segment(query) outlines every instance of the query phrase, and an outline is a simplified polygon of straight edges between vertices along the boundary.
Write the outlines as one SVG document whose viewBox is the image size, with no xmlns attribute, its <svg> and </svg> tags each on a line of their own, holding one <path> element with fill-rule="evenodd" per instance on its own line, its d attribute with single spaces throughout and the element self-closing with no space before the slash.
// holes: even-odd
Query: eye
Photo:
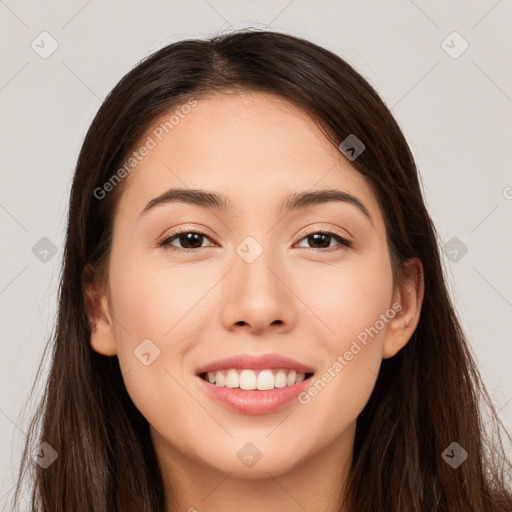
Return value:
<svg viewBox="0 0 512 512">
<path fill-rule="evenodd" d="M 334 241 L 339 243 L 342 247 L 350 248 L 353 246 L 352 242 L 348 240 L 339 234 L 334 232 L 326 231 L 320 231 L 318 232 L 314 232 L 301 239 L 313 244 L 323 246 L 319 248 L 313 247 L 311 249 L 316 251 L 331 252 L 330 250 L 326 251 L 325 249 L 333 247 L 329 244 Z M 335 250 L 339 250 L 339 247 L 334 249 Z"/>
<path fill-rule="evenodd" d="M 181 250 L 189 252 L 195 252 L 202 247 L 202 242 L 204 238 L 210 238 L 205 233 L 184 229 L 173 232 L 156 245 L 172 251 Z M 326 252 L 326 249 L 332 248 L 331 243 L 334 241 L 343 247 L 351 248 L 353 244 L 341 235 L 334 232 L 326 231 L 320 231 L 311 233 L 301 239 L 313 244 L 323 246 L 319 248 L 315 247 L 311 247 L 312 250 Z M 178 239 L 183 247 L 177 247 L 170 244 Z M 338 251 L 339 247 L 334 249 Z"/>
<path fill-rule="evenodd" d="M 194 252 L 202 246 L 202 240 L 204 237 L 209 238 L 205 233 L 184 229 L 172 233 L 156 245 L 172 251 L 179 250 Z M 175 240 L 179 240 L 185 246 L 181 247 L 177 247 L 170 244 Z"/>
</svg>

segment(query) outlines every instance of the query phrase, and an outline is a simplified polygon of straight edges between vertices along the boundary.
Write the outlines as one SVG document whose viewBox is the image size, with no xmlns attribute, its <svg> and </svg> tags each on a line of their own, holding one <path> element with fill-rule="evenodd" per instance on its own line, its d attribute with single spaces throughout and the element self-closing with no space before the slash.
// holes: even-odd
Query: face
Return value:
<svg viewBox="0 0 512 512">
<path fill-rule="evenodd" d="M 305 113 L 283 100 L 259 92 L 203 97 L 165 133 L 160 126 L 171 117 L 167 114 L 155 122 L 143 140 L 153 146 L 131 172 L 114 218 L 114 233 L 106 293 L 102 303 L 109 323 L 101 322 L 91 339 L 94 349 L 106 355 L 117 354 L 129 396 L 151 425 L 151 433 L 160 449 L 206 467 L 243 476 L 277 475 L 305 462 L 330 446 L 353 440 L 355 421 L 371 395 L 383 357 L 392 355 L 397 340 L 400 292 L 394 289 L 384 221 L 371 187 Z M 224 208 L 200 198 L 173 200 L 162 196 L 170 189 L 196 190 L 223 196 Z M 338 192 L 337 199 L 301 202 L 288 210 L 290 196 L 321 191 Z M 234 355 L 242 358 L 217 363 Z"/>
</svg>

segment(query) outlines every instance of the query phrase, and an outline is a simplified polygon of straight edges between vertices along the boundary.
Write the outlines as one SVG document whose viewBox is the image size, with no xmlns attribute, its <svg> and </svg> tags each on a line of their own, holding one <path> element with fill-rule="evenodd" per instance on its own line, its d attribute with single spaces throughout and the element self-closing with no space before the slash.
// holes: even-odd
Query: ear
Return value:
<svg viewBox="0 0 512 512">
<path fill-rule="evenodd" d="M 424 293 L 424 276 L 422 262 L 417 258 L 411 258 L 404 263 L 404 277 L 401 283 L 398 284 L 393 297 L 393 303 L 400 306 L 394 309 L 398 311 L 394 318 L 390 320 L 387 326 L 386 331 L 382 358 L 385 359 L 395 356 L 407 343 L 416 329 L 419 321 Z"/>
<path fill-rule="evenodd" d="M 95 269 L 89 264 L 87 264 L 82 275 L 82 290 L 83 288 L 87 314 L 91 328 L 91 337 L 90 342 L 93 349 L 97 352 L 103 355 L 110 356 L 117 354 L 117 346 L 113 330 L 113 326 L 112 317 L 109 310 L 107 296 L 103 286 L 98 278 Z"/>
</svg>

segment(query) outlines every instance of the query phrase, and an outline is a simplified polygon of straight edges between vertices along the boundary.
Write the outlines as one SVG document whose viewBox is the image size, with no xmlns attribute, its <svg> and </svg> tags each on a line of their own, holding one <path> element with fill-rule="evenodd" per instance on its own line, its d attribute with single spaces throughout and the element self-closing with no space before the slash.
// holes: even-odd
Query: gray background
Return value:
<svg viewBox="0 0 512 512">
<path fill-rule="evenodd" d="M 0 103 L 1 109 L 0 160 L 1 164 L 0 213 L 2 259 L 0 269 L 1 340 L 0 377 L 0 509 L 12 487 L 31 409 L 20 417 L 56 315 L 57 289 L 66 223 L 68 195 L 75 162 L 87 128 L 106 94 L 138 60 L 167 44 L 184 38 L 210 36 L 219 31 L 251 26 L 285 31 L 308 39 L 342 56 L 372 83 L 393 112 L 406 135 L 422 175 L 427 204 L 448 252 L 444 255 L 450 288 L 484 379 L 506 428 L 512 429 L 512 314 L 511 244 L 512 197 L 511 151 L 512 67 L 505 57 L 512 55 L 512 6 L 510 0 L 460 1 L 323 1 L 283 0 L 256 2 L 218 0 L 170 1 L 0 1 L 1 32 Z M 53 44 L 59 47 L 49 56 Z"/>
</svg>

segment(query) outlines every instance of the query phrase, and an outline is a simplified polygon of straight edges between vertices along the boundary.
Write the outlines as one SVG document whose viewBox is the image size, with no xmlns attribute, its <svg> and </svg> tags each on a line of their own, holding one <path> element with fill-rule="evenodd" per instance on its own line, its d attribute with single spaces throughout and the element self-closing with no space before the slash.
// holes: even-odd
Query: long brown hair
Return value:
<svg viewBox="0 0 512 512">
<path fill-rule="evenodd" d="M 58 320 L 51 341 L 51 363 L 43 398 L 30 424 L 13 503 L 14 511 L 28 468 L 31 476 L 31 509 L 43 512 L 165 512 L 164 486 L 149 433 L 149 424 L 133 404 L 125 388 L 117 357 L 100 355 L 90 347 L 90 327 L 84 289 L 86 265 L 105 278 L 111 244 L 113 219 L 126 178 L 101 199 L 96 192 L 116 173 L 153 121 L 159 116 L 186 102 L 189 98 L 229 90 L 259 91 L 278 95 L 306 111 L 336 147 L 350 134 L 355 134 L 367 147 L 351 164 L 369 180 L 384 215 L 395 277 L 401 275 L 402 262 L 416 255 L 424 264 L 425 292 L 420 321 L 409 343 L 393 358 L 384 360 L 372 395 L 357 421 L 353 460 L 344 494 L 340 483 L 340 507 L 351 512 L 499 512 L 511 512 L 510 463 L 503 448 L 500 433 L 502 426 L 482 380 L 447 292 L 436 232 L 424 203 L 415 162 L 399 125 L 371 85 L 342 58 L 304 39 L 281 33 L 251 29 L 170 44 L 148 57 L 123 77 L 104 101 L 88 130 L 78 159 L 70 197 L 68 224 L 59 292 Z M 46 469 L 33 462 L 31 456 L 43 441 L 58 453 L 58 458 Z M 455 442 L 467 452 L 468 457 L 457 469 L 448 464 L 442 453 Z M 483 405 L 491 412 L 485 419 Z M 487 435 L 495 431 L 496 439 Z"/>
</svg>

